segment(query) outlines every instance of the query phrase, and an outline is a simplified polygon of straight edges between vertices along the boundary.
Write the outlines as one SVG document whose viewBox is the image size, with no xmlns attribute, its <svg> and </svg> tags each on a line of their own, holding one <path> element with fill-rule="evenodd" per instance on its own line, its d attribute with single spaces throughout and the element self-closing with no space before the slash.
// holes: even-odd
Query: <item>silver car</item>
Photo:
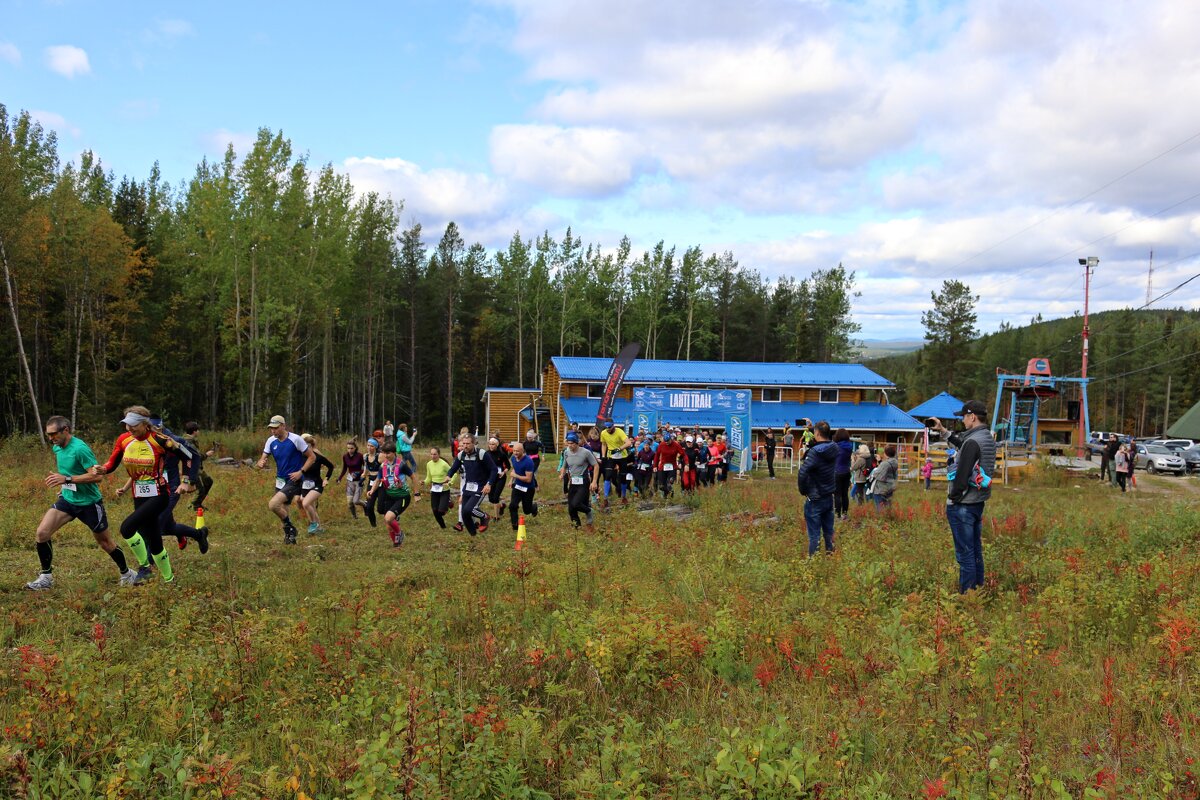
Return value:
<svg viewBox="0 0 1200 800">
<path fill-rule="evenodd" d="M 1153 444 L 1138 444 L 1135 467 L 1146 469 L 1149 473 L 1169 472 L 1179 475 L 1183 474 L 1186 468 L 1186 462 L 1182 457 L 1165 446 Z"/>
</svg>

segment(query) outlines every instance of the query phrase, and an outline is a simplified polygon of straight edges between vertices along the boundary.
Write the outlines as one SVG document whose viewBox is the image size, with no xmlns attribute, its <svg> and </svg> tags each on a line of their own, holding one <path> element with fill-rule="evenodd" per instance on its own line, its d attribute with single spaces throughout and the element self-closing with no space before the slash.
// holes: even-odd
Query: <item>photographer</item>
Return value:
<svg viewBox="0 0 1200 800">
<path fill-rule="evenodd" d="M 839 448 L 831 439 L 831 431 L 828 422 L 820 421 L 814 427 L 815 444 L 807 450 L 804 461 L 798 470 L 797 479 L 798 491 L 807 498 L 804 505 L 804 512 L 809 542 L 808 555 L 813 556 L 819 549 L 823 534 L 827 554 L 831 554 L 834 549 L 834 523 L 833 498 L 836 488 L 836 464 Z"/>
<path fill-rule="evenodd" d="M 960 593 L 983 587 L 985 575 L 982 542 L 982 518 L 986 501 L 990 498 L 990 485 L 995 466 L 995 442 L 986 424 L 986 407 L 981 401 L 971 400 L 955 415 L 961 417 L 965 430 L 953 434 L 936 418 L 931 418 L 927 423 L 932 430 L 958 449 L 955 469 L 947 475 L 949 483 L 946 513 L 954 544 L 956 558 L 960 568 Z"/>
</svg>

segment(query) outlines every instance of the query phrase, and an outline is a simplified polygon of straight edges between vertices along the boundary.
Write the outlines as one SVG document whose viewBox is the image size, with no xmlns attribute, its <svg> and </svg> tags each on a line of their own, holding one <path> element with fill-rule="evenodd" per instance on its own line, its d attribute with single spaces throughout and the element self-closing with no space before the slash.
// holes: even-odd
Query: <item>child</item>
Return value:
<svg viewBox="0 0 1200 800">
<path fill-rule="evenodd" d="M 931 478 L 933 470 L 933 463 L 932 458 L 927 458 L 921 469 L 921 474 L 924 479 L 924 487 L 927 492 L 931 487 Z"/>
</svg>

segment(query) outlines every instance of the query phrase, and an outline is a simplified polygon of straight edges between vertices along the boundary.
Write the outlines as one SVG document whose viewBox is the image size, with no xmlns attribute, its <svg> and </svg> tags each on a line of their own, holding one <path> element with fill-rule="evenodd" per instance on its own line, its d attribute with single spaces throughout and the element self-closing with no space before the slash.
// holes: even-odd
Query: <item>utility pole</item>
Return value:
<svg viewBox="0 0 1200 800">
<path fill-rule="evenodd" d="M 1153 249 L 1150 253 L 1147 280 L 1146 299 L 1145 303 L 1147 307 L 1151 304 L 1153 296 L 1153 284 L 1152 280 L 1153 272 Z"/>
<path fill-rule="evenodd" d="M 1081 395 L 1087 391 L 1087 371 L 1089 351 L 1089 321 L 1090 277 L 1100 260 L 1096 257 L 1079 258 L 1079 265 L 1084 268 L 1085 276 L 1085 291 L 1082 336 L 1082 352 L 1081 375 L 1082 381 L 1080 385 Z M 1085 414 L 1079 413 L 1079 429 L 1076 449 L 1078 458 L 1084 458 L 1087 445 L 1086 438 L 1086 424 Z M 1081 410 L 1087 407 L 1086 402 L 1081 402 Z"/>
<path fill-rule="evenodd" d="M 1169 414 L 1171 395 L 1171 380 L 1172 376 L 1168 373 L 1168 379 L 1166 391 L 1166 397 L 1164 415 L 1164 422 L 1162 435 L 1167 436 L 1166 432 L 1169 426 Z"/>
</svg>

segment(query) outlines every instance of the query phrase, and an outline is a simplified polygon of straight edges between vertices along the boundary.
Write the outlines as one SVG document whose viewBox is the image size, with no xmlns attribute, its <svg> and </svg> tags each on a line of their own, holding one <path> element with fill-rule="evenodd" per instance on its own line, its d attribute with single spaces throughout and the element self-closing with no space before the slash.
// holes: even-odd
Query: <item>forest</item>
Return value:
<svg viewBox="0 0 1200 800">
<path fill-rule="evenodd" d="M 0 434 L 37 431 L 48 414 L 66 414 L 81 427 L 108 423 L 125 404 L 145 404 L 176 424 L 193 417 L 209 428 L 260 425 L 277 412 L 309 430 L 362 432 L 390 418 L 433 432 L 480 423 L 483 387 L 537 385 L 541 368 L 555 355 L 613 356 L 624 343 L 638 341 L 646 358 L 783 361 L 847 361 L 857 356 L 851 312 L 855 275 L 838 263 L 802 279 L 768 279 L 729 252 L 705 253 L 699 246 L 659 243 L 638 254 L 626 237 L 614 250 L 586 243 L 569 228 L 559 234 L 514 232 L 507 246 L 494 252 L 466 240 L 454 221 L 438 232 L 402 226 L 403 201 L 357 190 L 329 164 L 315 169 L 282 133 L 261 129 L 250 152 L 199 163 L 192 178 L 175 186 L 163 180 L 157 165 L 146 178 L 115 177 L 91 151 L 64 163 L 55 136 L 24 112 L 12 116 L 0 105 L 0 253 L 3 257 L 5 334 L 0 340 L 3 387 Z"/>
</svg>

